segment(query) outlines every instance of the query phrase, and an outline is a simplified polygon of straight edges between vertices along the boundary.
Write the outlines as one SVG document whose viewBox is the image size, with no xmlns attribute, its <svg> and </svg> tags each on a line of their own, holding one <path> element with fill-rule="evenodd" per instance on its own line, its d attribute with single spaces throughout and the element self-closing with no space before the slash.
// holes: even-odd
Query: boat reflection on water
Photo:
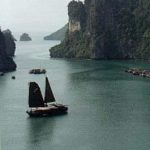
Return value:
<svg viewBox="0 0 150 150">
<path fill-rule="evenodd" d="M 28 118 L 28 133 L 27 138 L 28 136 L 27 140 L 28 138 L 26 145 L 26 149 L 31 149 L 42 150 L 45 145 L 44 146 L 44 142 L 46 142 L 51 143 L 53 140 L 53 134 L 54 128 L 56 125 L 55 119 L 53 118 L 49 119 L 45 118 Z"/>
</svg>

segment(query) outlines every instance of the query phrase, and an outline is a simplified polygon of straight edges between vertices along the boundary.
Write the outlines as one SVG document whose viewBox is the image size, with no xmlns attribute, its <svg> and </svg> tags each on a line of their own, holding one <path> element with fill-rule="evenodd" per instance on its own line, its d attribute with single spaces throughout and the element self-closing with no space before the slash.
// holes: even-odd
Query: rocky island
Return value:
<svg viewBox="0 0 150 150">
<path fill-rule="evenodd" d="M 149 17 L 150 1 L 142 0 L 144 1 L 136 0 L 117 0 L 113 1 L 103 0 L 85 0 L 84 2 L 72 0 L 68 6 L 69 24 L 69 28 L 67 32 L 64 40 L 58 45 L 50 49 L 50 56 L 53 57 L 81 58 L 100 59 L 128 59 L 139 58 L 150 59 L 150 28 L 149 26 L 150 22 Z"/>
<path fill-rule="evenodd" d="M 30 34 L 24 33 L 20 36 L 20 41 L 32 41 L 31 37 L 28 35 Z"/>
<path fill-rule="evenodd" d="M 12 41 L 12 35 L 10 39 L 11 39 L 9 42 L 9 37 L 8 39 L 7 34 L 10 36 L 11 35 L 9 31 L 9 34 L 5 32 L 3 33 L 0 29 L 0 72 L 5 72 L 12 71 L 16 70 L 16 65 L 12 58 L 12 56 L 15 54 L 11 51 L 13 50 L 14 51 L 15 44 L 13 39 Z M 12 47 L 10 46 L 12 43 L 13 46 Z M 8 45 L 9 43 L 10 45 Z M 10 50 L 9 48 L 10 47 Z"/>
</svg>

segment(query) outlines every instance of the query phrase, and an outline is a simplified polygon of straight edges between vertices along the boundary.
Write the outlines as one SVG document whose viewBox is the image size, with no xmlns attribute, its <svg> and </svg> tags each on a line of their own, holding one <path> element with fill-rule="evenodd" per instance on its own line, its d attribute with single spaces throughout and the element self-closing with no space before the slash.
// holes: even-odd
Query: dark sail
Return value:
<svg viewBox="0 0 150 150">
<path fill-rule="evenodd" d="M 45 81 L 46 83 L 45 86 L 46 84 L 45 89 L 45 95 L 44 102 L 46 103 L 51 102 L 55 102 L 55 98 L 52 91 L 47 77 L 46 76 L 46 80 Z"/>
<path fill-rule="evenodd" d="M 44 107 L 44 103 L 40 88 L 39 88 L 38 84 L 34 82 L 30 82 L 29 85 L 29 107 Z"/>
</svg>

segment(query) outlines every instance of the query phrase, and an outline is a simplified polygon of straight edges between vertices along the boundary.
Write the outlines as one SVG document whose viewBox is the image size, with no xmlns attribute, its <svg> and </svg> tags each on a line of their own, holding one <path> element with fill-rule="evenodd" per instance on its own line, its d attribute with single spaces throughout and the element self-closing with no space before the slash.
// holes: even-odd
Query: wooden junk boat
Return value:
<svg viewBox="0 0 150 150">
<path fill-rule="evenodd" d="M 45 98 L 43 99 L 40 88 L 36 82 L 30 82 L 29 85 L 29 106 L 31 109 L 26 111 L 27 114 L 31 117 L 37 117 L 50 116 L 59 115 L 67 113 L 68 107 L 64 105 L 60 104 L 58 104 L 55 102 L 55 98 L 52 91 L 47 77 L 45 79 L 46 84 L 45 89 Z"/>
</svg>

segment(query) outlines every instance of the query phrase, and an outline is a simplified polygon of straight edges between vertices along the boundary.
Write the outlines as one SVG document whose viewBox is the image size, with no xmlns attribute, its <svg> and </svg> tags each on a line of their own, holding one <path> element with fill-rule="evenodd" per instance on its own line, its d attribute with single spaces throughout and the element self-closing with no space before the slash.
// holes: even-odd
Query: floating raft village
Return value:
<svg viewBox="0 0 150 150">
<path fill-rule="evenodd" d="M 150 70 L 146 70 L 137 68 L 132 68 L 124 71 L 133 75 L 138 76 L 150 78 Z"/>
</svg>

